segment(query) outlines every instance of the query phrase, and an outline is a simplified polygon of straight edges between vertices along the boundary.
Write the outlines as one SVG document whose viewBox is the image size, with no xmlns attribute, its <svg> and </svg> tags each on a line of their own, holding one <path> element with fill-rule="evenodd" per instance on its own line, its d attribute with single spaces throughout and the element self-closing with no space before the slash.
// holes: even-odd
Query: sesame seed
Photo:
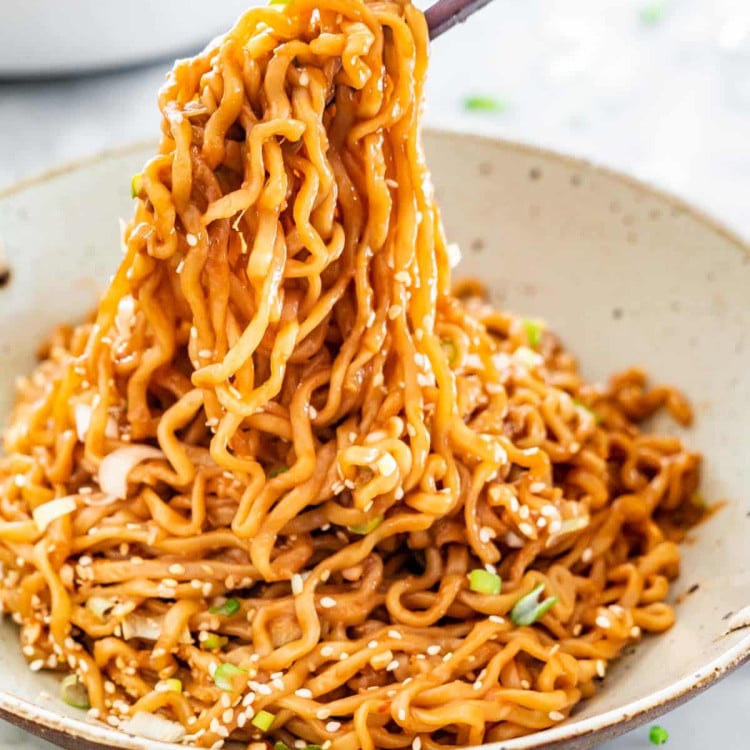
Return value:
<svg viewBox="0 0 750 750">
<path fill-rule="evenodd" d="M 242 728 L 246 724 L 247 720 L 246 714 L 242 712 L 238 714 L 236 723 L 237 723 L 238 728 Z"/>
<path fill-rule="evenodd" d="M 173 575 L 183 575 L 185 572 L 185 568 L 180 564 L 176 563 L 169 566 L 168 572 Z"/>
<path fill-rule="evenodd" d="M 29 668 L 33 671 L 39 671 L 43 668 L 44 664 L 44 659 L 36 659 L 29 664 Z M 84 662 L 80 665 L 83 666 Z M 83 668 L 81 671 L 84 672 Z"/>
<path fill-rule="evenodd" d="M 548 715 L 551 721 L 561 721 L 565 719 L 565 715 L 562 713 L 558 711 L 551 711 Z"/>
<path fill-rule="evenodd" d="M 435 644 L 427 647 L 426 652 L 429 655 L 438 655 L 441 651 L 442 649 L 440 645 Z"/>
<path fill-rule="evenodd" d="M 341 723 L 337 721 L 331 721 L 326 724 L 326 731 L 333 733 L 338 732 L 341 727 Z"/>
<path fill-rule="evenodd" d="M 453 656 L 452 652 L 449 652 L 444 655 L 442 660 L 445 662 L 449 661 L 452 657 Z"/>
<path fill-rule="evenodd" d="M 496 574 L 497 572 L 496 566 L 490 563 L 486 563 L 484 567 L 487 572 L 492 574 Z"/>
<path fill-rule="evenodd" d="M 302 698 L 311 699 L 313 695 L 311 690 L 307 688 L 300 688 L 295 691 L 295 695 Z"/>
<path fill-rule="evenodd" d="M 322 582 L 325 582 L 329 580 L 331 574 L 330 570 L 326 569 L 325 569 L 320 573 L 320 578 Z M 322 530 L 326 530 L 328 529 L 322 528 Z M 329 527 L 330 529 L 330 524 Z"/>
<path fill-rule="evenodd" d="M 534 528 L 531 524 L 525 522 L 519 523 L 519 531 L 523 534 L 528 537 L 532 537 L 533 539 L 535 533 Z"/>
<path fill-rule="evenodd" d="M 581 555 L 581 560 L 585 563 L 590 562 L 593 558 L 593 552 L 592 548 L 588 547 L 588 548 L 584 549 Z"/>
<path fill-rule="evenodd" d="M 198 241 L 197 240 L 196 236 L 192 234 L 187 234 L 185 238 L 187 243 L 190 247 L 194 247 L 196 246 Z"/>
<path fill-rule="evenodd" d="M 334 651 L 334 650 L 333 646 L 327 645 L 322 647 L 320 652 L 321 656 L 325 657 L 329 657 L 333 655 Z"/>
<path fill-rule="evenodd" d="M 550 648 L 548 655 L 550 657 L 557 653 L 560 649 L 560 645 L 561 644 L 557 643 Z"/>
<path fill-rule="evenodd" d="M 413 739 L 412 744 L 412 750 L 421 750 L 422 744 L 422 742 L 421 737 L 417 736 Z"/>
<path fill-rule="evenodd" d="M 604 615 L 600 615 L 595 619 L 595 624 L 599 627 L 605 629 L 611 627 L 611 622 L 608 617 Z"/>
<path fill-rule="evenodd" d="M 371 640 L 368 644 L 368 648 L 372 649 L 376 649 L 377 648 L 379 644 L 377 640 Z"/>
<path fill-rule="evenodd" d="M 533 493 L 538 493 L 544 491 L 546 487 L 545 483 L 541 482 L 535 482 L 530 485 L 530 491 Z"/>
<path fill-rule="evenodd" d="M 399 721 L 406 721 L 407 716 L 406 711 L 404 708 L 400 708 L 397 714 Z"/>
<path fill-rule="evenodd" d="M 233 709 L 229 708 L 222 713 L 222 720 L 226 725 L 232 722 L 234 718 L 234 713 Z"/>
<path fill-rule="evenodd" d="M 544 517 L 540 516 L 537 520 L 536 524 L 538 528 L 542 529 L 543 528 L 547 525 L 547 519 Z"/>
<path fill-rule="evenodd" d="M 477 680 L 478 681 L 475 681 L 473 685 L 473 689 L 476 691 L 480 691 L 481 690 L 483 686 L 481 681 Z"/>
<path fill-rule="evenodd" d="M 641 630 L 639 626 L 634 626 L 630 631 L 630 636 L 634 638 L 638 638 L 641 634 Z"/>
<path fill-rule="evenodd" d="M 555 507 L 551 505 L 547 504 L 547 505 L 542 506 L 540 513 L 544 516 L 549 517 L 555 517 L 559 515 Z"/>
<path fill-rule="evenodd" d="M 530 512 L 529 507 L 525 505 L 524 505 L 522 506 L 521 506 L 518 514 L 520 518 L 525 520 L 529 518 Z"/>
<path fill-rule="evenodd" d="M 387 634 L 390 638 L 398 640 L 402 639 L 402 635 L 399 631 L 392 629 L 388 630 Z"/>
<path fill-rule="evenodd" d="M 605 677 L 606 671 L 606 662 L 600 659 L 596 661 L 596 669 L 597 675 L 601 678 Z"/>
<path fill-rule="evenodd" d="M 321 607 L 328 609 L 332 608 L 336 606 L 336 600 L 329 596 L 324 596 L 320 601 Z"/>
<path fill-rule="evenodd" d="M 329 718 L 330 716 L 330 711 L 329 709 L 321 708 L 323 709 L 319 709 L 316 713 L 316 717 L 320 720 L 325 720 Z"/>
<path fill-rule="evenodd" d="M 394 671 L 398 668 L 400 664 L 398 660 L 397 659 L 393 659 L 386 667 L 386 671 Z"/>
<path fill-rule="evenodd" d="M 489 617 L 489 621 L 498 624 L 504 624 L 505 621 L 503 617 L 496 615 L 490 615 Z"/>
<path fill-rule="evenodd" d="M 304 586 L 304 582 L 301 576 L 297 572 L 291 576 L 291 588 L 292 592 L 295 596 L 301 594 L 303 591 Z"/>
</svg>

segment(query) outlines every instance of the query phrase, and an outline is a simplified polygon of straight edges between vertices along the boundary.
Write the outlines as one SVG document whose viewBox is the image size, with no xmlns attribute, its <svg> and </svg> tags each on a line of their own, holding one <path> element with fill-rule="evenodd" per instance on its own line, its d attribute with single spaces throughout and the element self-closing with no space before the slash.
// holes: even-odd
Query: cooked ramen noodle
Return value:
<svg viewBox="0 0 750 750">
<path fill-rule="evenodd" d="M 633 369 L 600 386 L 583 381 L 574 359 L 542 323 L 492 309 L 475 283 L 451 291 L 452 248 L 446 245 L 420 143 L 419 129 L 428 51 L 426 19 L 406 1 L 294 0 L 287 5 L 255 8 L 197 57 L 177 62 L 159 97 L 163 128 L 158 153 L 133 180 L 136 214 L 125 230 L 124 257 L 90 322 L 55 331 L 33 376 L 21 380 L 0 469 L 1 604 L 20 626 L 21 648 L 32 669 L 59 670 L 64 700 L 131 734 L 217 748 L 227 741 L 345 749 L 461 747 L 511 738 L 554 726 L 595 692 L 611 661 L 643 634 L 667 631 L 676 616 L 665 600 L 678 569 L 680 531 L 692 520 L 700 460 L 675 437 L 645 434 L 637 425 L 664 406 L 683 425 L 692 417 L 685 399 L 672 387 L 649 387 L 643 373 Z"/>
</svg>

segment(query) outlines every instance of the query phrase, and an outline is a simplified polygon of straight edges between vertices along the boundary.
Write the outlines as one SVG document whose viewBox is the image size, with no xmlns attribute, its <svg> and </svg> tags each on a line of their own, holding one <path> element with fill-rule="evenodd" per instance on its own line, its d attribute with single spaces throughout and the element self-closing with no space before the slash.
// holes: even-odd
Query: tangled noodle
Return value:
<svg viewBox="0 0 750 750">
<path fill-rule="evenodd" d="M 132 732 L 139 714 L 160 716 L 175 739 L 218 748 L 224 739 L 325 745 L 339 750 L 476 745 L 542 730 L 568 717 L 627 644 L 671 626 L 675 615 L 664 599 L 678 570 L 680 528 L 690 519 L 700 460 L 675 438 L 642 433 L 636 425 L 664 406 L 684 425 L 692 418 L 688 404 L 672 387 L 649 389 L 640 370 L 625 372 L 605 387 L 584 383 L 570 354 L 541 325 L 489 308 L 471 283 L 451 291 L 450 262 L 418 137 L 429 41 L 423 15 L 406 1 L 294 0 L 287 6 L 253 8 L 201 55 L 177 63 L 160 95 L 162 134 L 159 152 L 133 181 L 138 200 L 119 268 L 90 323 L 57 330 L 34 376 L 22 380 L 0 470 L 0 551 L 3 606 L 21 626 L 22 649 L 33 669 L 72 670 L 84 684 L 91 715 Z M 521 626 L 515 605 L 541 583 L 547 610 Z M 481 570 L 500 593 L 489 593 L 473 579 Z"/>
</svg>

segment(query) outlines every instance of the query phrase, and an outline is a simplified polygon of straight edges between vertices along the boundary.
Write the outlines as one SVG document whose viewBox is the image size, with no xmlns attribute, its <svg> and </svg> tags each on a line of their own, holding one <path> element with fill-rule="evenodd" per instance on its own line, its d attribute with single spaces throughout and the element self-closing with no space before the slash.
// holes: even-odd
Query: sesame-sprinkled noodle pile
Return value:
<svg viewBox="0 0 750 750">
<path fill-rule="evenodd" d="M 290 4 L 253 9 L 198 57 L 178 62 L 161 93 L 162 133 L 159 152 L 132 181 L 138 205 L 126 232 L 124 258 L 90 323 L 56 331 L 35 374 L 21 382 L 0 471 L 1 604 L 20 625 L 21 646 L 32 668 L 61 670 L 64 700 L 129 733 L 219 749 L 225 740 L 344 749 L 461 747 L 510 738 L 553 726 L 595 690 L 611 661 L 644 632 L 664 632 L 675 620 L 665 597 L 678 570 L 680 530 L 691 521 L 700 460 L 672 437 L 643 434 L 636 425 L 663 406 L 685 425 L 691 410 L 674 388 L 648 388 L 643 372 L 632 370 L 599 387 L 583 382 L 573 358 L 541 323 L 490 309 L 475 284 L 451 290 L 450 262 L 421 149 L 418 129 L 428 51 L 425 17 L 405 1 L 293 0 Z"/>
</svg>

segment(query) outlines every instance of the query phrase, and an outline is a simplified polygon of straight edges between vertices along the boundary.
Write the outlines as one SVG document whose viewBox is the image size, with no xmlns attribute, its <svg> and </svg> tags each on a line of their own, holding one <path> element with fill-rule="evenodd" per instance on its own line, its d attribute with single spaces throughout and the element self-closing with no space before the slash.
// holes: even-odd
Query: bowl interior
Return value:
<svg viewBox="0 0 750 750">
<path fill-rule="evenodd" d="M 623 728 L 628 720 L 642 720 L 739 663 L 750 649 L 750 638 L 742 630 L 726 635 L 726 615 L 750 604 L 749 481 L 745 468 L 746 438 L 750 424 L 750 378 L 745 377 L 750 339 L 750 255 L 737 239 L 674 199 L 660 195 L 638 183 L 575 160 L 507 143 L 453 134 L 431 133 L 426 136 L 429 161 L 449 238 L 460 243 L 464 254 L 457 275 L 479 277 L 487 284 L 497 305 L 545 319 L 579 357 L 586 377 L 597 380 L 632 364 L 644 365 L 656 381 L 676 383 L 694 402 L 697 422 L 684 436 L 688 444 L 706 455 L 703 492 L 711 500 L 726 500 L 728 505 L 693 532 L 683 551 L 683 572 L 674 587 L 674 597 L 699 584 L 678 606 L 678 624 L 664 636 L 646 640 L 611 669 L 599 694 L 581 706 L 572 719 L 555 729 L 502 744 L 507 750 L 546 746 L 586 747 Z M 143 145 L 110 154 L 0 196 L 0 238 L 11 266 L 11 280 L 0 292 L 0 352 L 4 365 L 0 373 L 0 415 L 8 414 L 15 377 L 31 368 L 36 348 L 57 322 L 74 320 L 90 309 L 120 258 L 117 218 L 131 213 L 130 179 L 154 149 Z M 17 646 L 14 625 L 6 620 L 0 626 L 0 713 L 41 721 L 53 734 L 48 738 L 78 747 L 89 742 L 129 748 L 156 748 L 160 744 L 129 737 L 89 721 L 59 701 L 54 677 L 29 672 Z M 677 430 L 667 421 L 659 429 Z"/>
</svg>

